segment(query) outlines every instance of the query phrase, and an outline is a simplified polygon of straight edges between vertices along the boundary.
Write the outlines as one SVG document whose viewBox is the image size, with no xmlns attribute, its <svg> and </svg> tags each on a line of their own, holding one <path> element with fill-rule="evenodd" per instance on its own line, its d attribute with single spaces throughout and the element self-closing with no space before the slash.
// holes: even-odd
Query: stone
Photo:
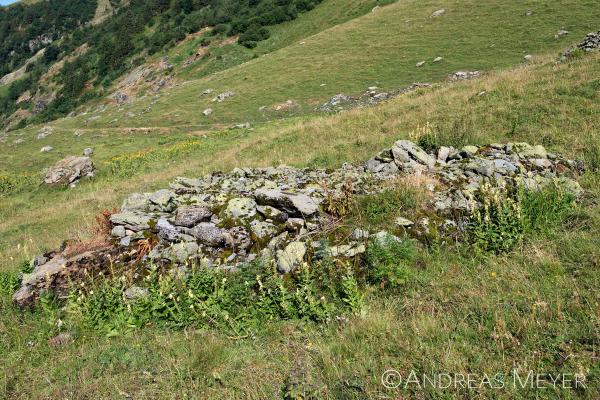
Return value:
<svg viewBox="0 0 600 400">
<path fill-rule="evenodd" d="M 128 198 L 124 201 L 121 207 L 121 211 L 143 211 L 141 212 L 149 211 L 150 204 L 148 196 L 138 193 L 134 193 Z"/>
<path fill-rule="evenodd" d="M 270 205 L 284 211 L 291 216 L 311 216 L 319 211 L 319 205 L 316 199 L 304 194 L 299 194 L 285 193 L 278 189 L 257 189 L 254 194 L 258 204 L 265 205 Z"/>
<path fill-rule="evenodd" d="M 288 273 L 292 272 L 300 266 L 302 265 L 307 250 L 306 246 L 304 242 L 291 242 L 286 246 L 284 250 L 279 250 L 276 252 L 277 264 L 278 271 L 284 273 Z"/>
<path fill-rule="evenodd" d="M 444 9 L 440 9 L 435 11 L 431 14 L 431 17 L 439 17 L 443 16 L 446 12 L 446 10 Z"/>
<path fill-rule="evenodd" d="M 409 227 L 415 224 L 414 223 L 414 222 L 410 220 L 403 217 L 397 217 L 395 220 L 395 224 L 401 227 Z"/>
<path fill-rule="evenodd" d="M 465 145 L 460 151 L 470 157 L 471 156 L 475 155 L 479 150 L 480 149 L 476 146 L 472 145 Z"/>
<path fill-rule="evenodd" d="M 45 146 L 41 148 L 40 152 L 44 153 L 46 152 L 50 152 L 54 150 L 55 149 L 51 146 Z"/>
<path fill-rule="evenodd" d="M 212 215 L 211 211 L 208 207 L 202 206 L 187 206 L 183 207 L 179 207 L 176 214 L 175 221 L 175 225 L 184 227 L 191 228 L 201 222 L 205 222 L 209 221 Z"/>
<path fill-rule="evenodd" d="M 264 218 L 272 220 L 278 222 L 283 223 L 287 221 L 289 217 L 287 213 L 280 210 L 274 207 L 270 206 L 257 206 L 257 210 Z"/>
<path fill-rule="evenodd" d="M 111 231 L 111 236 L 118 238 L 122 238 L 122 237 L 126 236 L 126 230 L 124 226 L 118 225 L 119 226 L 114 226 Z"/>
<path fill-rule="evenodd" d="M 207 222 L 202 222 L 197 225 L 188 231 L 188 233 L 195 237 L 203 244 L 213 247 L 218 247 L 224 244 L 226 240 L 226 237 L 222 229 L 218 228 L 215 224 Z"/>
<path fill-rule="evenodd" d="M 416 63 L 416 67 L 420 67 L 424 66 L 426 62 L 425 61 L 421 61 Z"/>
<path fill-rule="evenodd" d="M 48 169 L 44 178 L 44 183 L 48 185 L 62 185 L 66 186 L 74 183 L 85 177 L 92 178 L 95 173 L 95 169 L 94 165 L 89 157 L 80 157 L 70 156 L 59 161 L 53 166 Z"/>
<path fill-rule="evenodd" d="M 439 57 L 437 57 L 432 61 L 435 63 L 439 62 L 443 60 L 443 57 L 437 56 Z"/>
<path fill-rule="evenodd" d="M 159 239 L 170 242 L 176 242 L 180 237 L 180 233 L 174 225 L 173 225 L 167 220 L 161 217 L 157 222 L 155 228 L 158 232 L 157 236 Z"/>
<path fill-rule="evenodd" d="M 257 206 L 256 201 L 252 198 L 232 198 L 227 204 L 224 214 L 226 218 L 237 220 L 250 220 L 257 215 Z"/>
<path fill-rule="evenodd" d="M 434 167 L 436 160 L 421 148 L 412 142 L 407 140 L 400 140 L 395 142 L 392 151 L 396 163 L 400 168 L 403 164 L 410 163 L 411 159 L 428 167 Z"/>
<path fill-rule="evenodd" d="M 83 154 L 86 157 L 90 157 L 93 153 L 93 149 L 89 147 L 84 149 Z"/>
<path fill-rule="evenodd" d="M 441 164 L 445 164 L 447 161 L 451 151 L 450 147 L 442 146 L 438 149 L 437 160 L 437 162 Z"/>
<path fill-rule="evenodd" d="M 228 232 L 230 236 L 231 240 L 231 244 L 235 252 L 246 252 L 253 244 L 250 234 L 247 229 L 241 226 L 232 227 Z"/>
<path fill-rule="evenodd" d="M 385 246 L 389 244 L 391 242 L 395 242 L 400 243 L 401 239 L 391 234 L 386 231 L 380 231 L 373 235 L 372 236 L 373 242 L 381 246 Z"/>
<path fill-rule="evenodd" d="M 232 91 L 227 91 L 217 95 L 217 96 L 212 99 L 213 102 L 222 102 L 227 99 L 232 97 L 236 94 Z"/>
<path fill-rule="evenodd" d="M 203 113 L 204 116 L 209 116 L 213 113 L 213 109 L 212 108 L 208 108 L 204 110 Z"/>
<path fill-rule="evenodd" d="M 111 215 L 110 220 L 113 225 L 119 225 L 123 226 L 127 229 L 137 232 L 151 228 L 149 224 L 152 218 L 146 214 L 129 211 L 125 212 L 117 213 Z"/>
<path fill-rule="evenodd" d="M 162 189 L 158 191 L 151 194 L 148 199 L 151 203 L 157 206 L 159 210 L 167 212 L 171 211 L 175 209 L 174 199 L 176 195 L 171 191 L 166 189 Z"/>
<path fill-rule="evenodd" d="M 38 131 L 37 138 L 39 140 L 44 138 L 53 133 L 53 128 L 49 126 L 46 126 L 44 127 Z"/>
<path fill-rule="evenodd" d="M 255 220 L 250 223 L 250 228 L 254 236 L 260 241 L 262 241 L 273 236 L 277 233 L 277 229 L 275 225 L 271 223 L 266 221 L 261 221 Z"/>
<path fill-rule="evenodd" d="M 171 246 L 166 253 L 169 259 L 176 263 L 183 264 L 193 257 L 198 255 L 199 247 L 195 242 L 181 242 Z"/>
<path fill-rule="evenodd" d="M 303 229 L 305 225 L 305 221 L 301 218 L 289 218 L 286 222 L 286 229 L 289 231 L 294 232 L 298 232 L 302 229 Z"/>
<path fill-rule="evenodd" d="M 342 245 L 330 247 L 326 249 L 326 254 L 330 257 L 336 258 L 343 257 L 350 258 L 362 254 L 366 252 L 366 247 L 363 243 L 358 245 Z"/>
<path fill-rule="evenodd" d="M 527 62 L 531 61 L 533 57 L 531 54 L 528 54 L 524 56 L 524 60 Z"/>
</svg>

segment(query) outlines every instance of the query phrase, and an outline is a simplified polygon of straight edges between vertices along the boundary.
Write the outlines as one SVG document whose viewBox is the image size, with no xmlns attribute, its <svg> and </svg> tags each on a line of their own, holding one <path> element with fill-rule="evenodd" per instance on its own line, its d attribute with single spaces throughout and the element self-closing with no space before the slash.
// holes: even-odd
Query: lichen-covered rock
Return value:
<svg viewBox="0 0 600 400">
<path fill-rule="evenodd" d="M 250 220 L 257 215 L 257 206 L 256 201 L 252 198 L 232 198 L 228 203 L 226 208 L 224 212 L 225 217 L 230 219 L 237 220 Z"/>
<path fill-rule="evenodd" d="M 150 222 L 152 217 L 146 214 L 137 212 L 129 211 L 124 212 L 111 215 L 110 220 L 113 225 L 119 225 L 123 226 L 127 229 L 137 232 L 150 228 Z"/>
<path fill-rule="evenodd" d="M 81 179 L 85 177 L 92 178 L 95 173 L 95 168 L 93 163 L 89 157 L 80 157 L 70 156 L 59 161 L 53 166 L 48 169 L 44 178 L 44 183 L 50 185 L 72 185 L 76 183 Z"/>
<path fill-rule="evenodd" d="M 217 227 L 215 224 L 207 222 L 203 222 L 188 230 L 189 234 L 195 237 L 203 244 L 208 246 L 217 247 L 222 245 L 226 242 L 226 237 L 222 229 Z"/>
<path fill-rule="evenodd" d="M 277 254 L 277 267 L 280 272 L 284 273 L 288 273 L 292 272 L 301 265 L 304 260 L 305 255 L 307 250 L 305 243 L 301 242 L 293 242 L 288 244 L 284 250 L 278 250 L 276 254 Z"/>
<path fill-rule="evenodd" d="M 212 215 L 211 211 L 208 207 L 200 206 L 184 206 L 177 209 L 175 220 L 175 225 L 190 228 L 196 225 L 201 222 L 205 222 L 209 221 Z"/>
</svg>

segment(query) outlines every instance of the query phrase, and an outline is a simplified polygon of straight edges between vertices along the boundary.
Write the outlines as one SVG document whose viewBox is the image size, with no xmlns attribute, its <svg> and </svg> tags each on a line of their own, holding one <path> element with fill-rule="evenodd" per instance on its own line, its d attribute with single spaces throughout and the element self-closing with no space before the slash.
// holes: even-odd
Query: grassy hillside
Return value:
<svg viewBox="0 0 600 400">
<path fill-rule="evenodd" d="M 600 178 L 592 169 L 581 179 L 589 197 L 566 223 L 555 226 L 541 236 L 530 237 L 525 244 L 507 255 L 480 257 L 459 248 L 443 247 L 421 251 L 413 277 L 399 290 L 368 297 L 365 315 L 322 326 L 305 323 L 274 323 L 265 327 L 254 338 L 234 339 L 218 332 L 199 330 L 176 332 L 152 328 L 107 339 L 89 331 L 76 331 L 76 342 L 59 349 L 48 346 L 46 339 L 56 332 L 56 315 L 50 306 L 30 315 L 10 308 L 8 294 L 3 294 L 0 342 L 7 374 L 0 376 L 0 393 L 9 398 L 79 397 L 112 398 L 116 396 L 170 398 L 277 398 L 304 389 L 327 399 L 395 397 L 450 398 L 474 396 L 493 399 L 536 398 L 595 398 L 599 373 L 595 354 L 600 338 L 598 291 L 599 210 L 596 200 Z M 201 148 L 165 163 L 150 163 L 126 177 L 103 177 L 70 191 L 41 191 L 8 198 L 1 215 L 3 260 L 19 260 L 38 251 L 40 246 L 57 244 L 67 233 L 81 233 L 98 209 L 117 205 L 125 193 L 161 186 L 176 175 L 198 175 L 206 171 L 248 165 L 267 165 L 282 162 L 297 165 L 337 165 L 342 160 L 361 160 L 428 121 L 434 126 L 441 142 L 455 144 L 526 140 L 543 143 L 554 151 L 586 160 L 588 168 L 599 168 L 593 150 L 600 147 L 599 54 L 556 67 L 551 57 L 540 57 L 535 64 L 490 74 L 485 78 L 406 95 L 377 108 L 353 111 L 339 116 L 296 119 L 262 125 L 254 131 L 215 134 L 203 139 Z M 380 376 L 388 367 L 400 370 L 506 373 L 514 367 L 521 371 L 580 372 L 588 376 L 590 391 L 483 390 L 478 392 L 454 391 L 388 391 L 380 385 Z"/>
<path fill-rule="evenodd" d="M 164 94 L 152 107 L 149 98 L 121 110 L 111 109 L 89 124 L 94 127 L 115 126 L 148 126 L 201 125 L 265 120 L 309 113 L 318 105 L 339 92 L 358 93 L 373 85 L 388 89 L 406 86 L 414 82 L 435 82 L 458 70 L 489 70 L 521 63 L 525 54 L 557 52 L 573 40 L 595 29 L 600 12 L 591 0 L 573 0 L 562 2 L 515 2 L 497 1 L 490 2 L 446 0 L 442 1 L 401 1 L 296 42 L 280 50 L 221 72 L 194 81 L 194 70 L 185 74 L 186 82 Z M 207 87 L 219 92 L 234 90 L 237 96 L 220 104 L 210 103 L 211 96 L 199 96 Z M 259 108 L 285 102 L 290 99 L 300 105 L 289 112 L 260 112 Z M 61 122 L 61 126 L 68 127 L 81 124 L 86 117 Z M 430 18 L 431 13 L 440 8 L 448 10 L 442 18 Z M 572 34 L 555 40 L 554 35 L 563 27 Z M 202 112 L 208 106 L 215 110 L 209 119 L 203 116 Z M 428 61 L 422 69 L 415 67 L 416 62 Z M 440 64 L 431 61 L 438 56 L 445 58 Z M 532 16 L 525 16 L 526 10 L 535 10 Z M 127 118 L 127 112 L 133 112 L 137 117 Z M 299 20 L 294 26 L 308 22 Z"/>
<path fill-rule="evenodd" d="M 150 99 L 96 113 L 96 103 L 85 115 L 53 122 L 54 133 L 41 140 L 35 138 L 41 126 L 10 132 L 0 152 L 0 399 L 60 398 L 361 399 L 396 398 L 449 399 L 596 399 L 600 389 L 598 350 L 600 343 L 600 53 L 589 54 L 564 64 L 555 64 L 557 52 L 598 27 L 600 11 L 593 0 L 513 1 L 403 0 L 370 13 L 375 2 L 364 0 L 325 0 L 318 8 L 274 29 L 272 37 L 251 52 L 232 45 L 222 49 L 224 55 L 241 56 L 230 67 L 206 76 L 205 64 L 178 70 L 179 85 L 165 91 L 147 113 Z M 299 321 L 273 321 L 239 337 L 214 329 L 171 330 L 155 326 L 106 334 L 69 324 L 70 316 L 54 304 L 45 303 L 35 311 L 19 311 L 11 305 L 12 278 L 25 261 L 67 238 L 89 237 L 95 215 L 118 206 L 131 192 L 163 188 L 177 176 L 195 176 L 236 167 L 279 165 L 334 167 L 346 161 L 360 162 L 429 123 L 439 144 L 461 146 L 465 144 L 516 141 L 544 144 L 551 151 L 584 161 L 588 171 L 579 178 L 588 194 L 568 214 L 547 223 L 507 255 L 477 254 L 467 245 L 420 246 L 407 269 L 407 280 L 394 290 L 367 287 L 363 312 L 323 324 Z M 385 390 L 380 377 L 389 368 L 405 371 L 490 374 L 534 371 L 542 373 L 581 373 L 587 377 L 587 390 L 527 390 L 508 387 L 498 390 Z M 335 115 L 318 115 L 312 109 L 338 92 L 357 93 L 374 84 L 390 90 L 416 81 L 434 81 L 433 87 L 408 93 L 373 108 L 354 110 Z M 38 187 L 40 170 L 64 156 L 81 153 L 85 147 L 93 147 L 98 176 L 69 190 Z M 477 69 L 488 71 L 481 79 L 456 83 L 442 83 L 448 72 Z M 205 88 L 236 91 L 236 96 L 218 105 L 199 95 Z M 259 106 L 295 100 L 300 106 L 290 113 L 260 113 Z M 75 341 L 55 348 L 47 342 L 61 329 L 73 332 Z M 353 205 L 359 214 L 367 204 L 385 205 L 386 197 L 374 197 Z M 189 48 L 178 47 L 169 56 L 180 64 Z M 252 122 L 252 129 L 226 129 L 232 122 Z M 380 220 L 394 220 L 395 210 L 384 207 Z M 572 33 L 557 40 L 553 35 L 563 27 Z M 216 109 L 210 119 L 200 115 L 206 106 Z M 434 19 L 428 16 L 443 7 L 447 15 Z M 56 147 L 52 153 L 38 152 L 45 145 Z M 523 63 L 524 54 L 535 54 L 530 63 Z M 414 67 L 420 60 L 428 60 L 423 68 Z M 441 63 L 430 62 L 436 56 L 445 57 Z"/>
</svg>

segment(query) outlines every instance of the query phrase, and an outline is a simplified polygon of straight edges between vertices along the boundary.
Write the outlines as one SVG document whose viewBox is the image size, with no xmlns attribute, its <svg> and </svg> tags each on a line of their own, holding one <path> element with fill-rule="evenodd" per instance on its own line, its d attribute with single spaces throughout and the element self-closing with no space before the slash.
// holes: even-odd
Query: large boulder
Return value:
<svg viewBox="0 0 600 400">
<path fill-rule="evenodd" d="M 284 211 L 291 216 L 301 216 L 308 217 L 316 214 L 319 210 L 319 201 L 305 194 L 296 194 L 286 193 L 278 189 L 257 189 L 254 193 L 258 203 L 262 205 L 269 205 Z"/>
<path fill-rule="evenodd" d="M 73 185 L 84 177 L 93 177 L 95 173 L 95 168 L 93 163 L 89 157 L 83 157 L 69 156 L 59 161 L 53 166 L 48 169 L 44 178 L 44 183 L 50 185 Z"/>
</svg>

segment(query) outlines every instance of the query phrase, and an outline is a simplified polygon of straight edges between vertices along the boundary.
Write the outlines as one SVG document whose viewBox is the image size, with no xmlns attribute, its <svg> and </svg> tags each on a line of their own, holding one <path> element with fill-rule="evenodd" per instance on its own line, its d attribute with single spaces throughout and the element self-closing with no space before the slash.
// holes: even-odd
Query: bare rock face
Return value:
<svg viewBox="0 0 600 400">
<path fill-rule="evenodd" d="M 61 160 L 47 170 L 44 180 L 44 183 L 50 185 L 74 185 L 81 179 L 85 177 L 93 177 L 95 173 L 95 168 L 90 158 L 88 157 L 82 157 L 70 156 Z"/>
</svg>

